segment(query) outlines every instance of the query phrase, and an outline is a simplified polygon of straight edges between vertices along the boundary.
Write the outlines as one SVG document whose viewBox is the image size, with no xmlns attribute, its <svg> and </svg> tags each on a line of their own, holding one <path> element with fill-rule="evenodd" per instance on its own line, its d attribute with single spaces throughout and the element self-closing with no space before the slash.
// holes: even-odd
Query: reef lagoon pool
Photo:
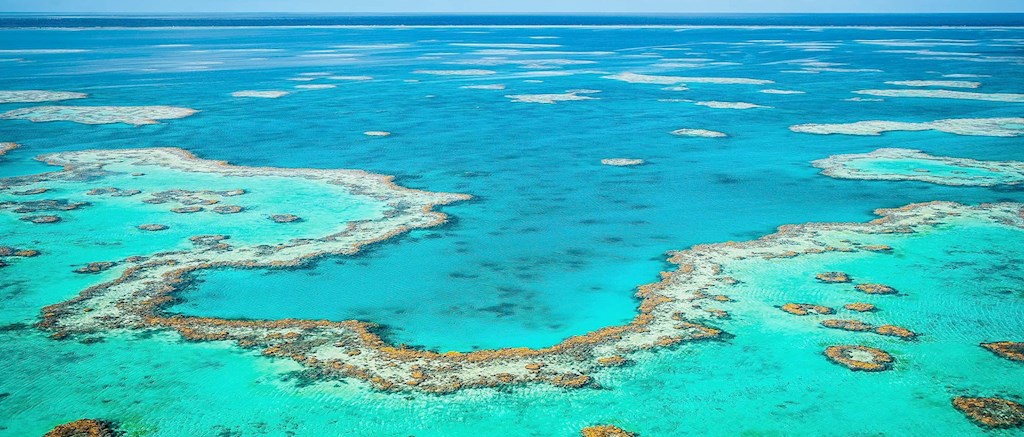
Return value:
<svg viewBox="0 0 1024 437">
<path fill-rule="evenodd" d="M 1024 424 L 1024 41 L 1024 28 L 976 17 L 962 27 L 937 27 L 931 21 L 811 24 L 791 17 L 773 27 L 747 22 L 599 22 L 456 21 L 406 23 L 398 16 L 371 22 L 162 21 L 8 16 L 0 25 L 0 436 L 42 435 L 55 427 L 114 428 L 129 436 L 228 435 L 526 435 L 1019 435 Z"/>
</svg>

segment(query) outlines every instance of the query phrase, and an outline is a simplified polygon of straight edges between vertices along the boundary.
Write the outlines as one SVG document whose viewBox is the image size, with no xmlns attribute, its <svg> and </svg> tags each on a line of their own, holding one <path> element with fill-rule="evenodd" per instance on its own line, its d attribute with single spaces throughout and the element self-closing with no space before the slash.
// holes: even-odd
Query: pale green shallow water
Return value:
<svg viewBox="0 0 1024 437">
<path fill-rule="evenodd" d="M 870 220 L 872 209 L 940 199 L 971 203 L 1024 200 L 1020 188 L 949 187 L 923 183 L 838 180 L 822 176 L 809 163 L 834 154 L 866 153 L 884 146 L 921 149 L 929 155 L 1023 161 L 1021 138 L 966 137 L 937 132 L 892 132 L 879 137 L 817 136 L 789 132 L 789 125 L 884 120 L 919 122 L 948 118 L 1020 116 L 1021 104 L 937 99 L 887 99 L 881 102 L 846 102 L 854 90 L 884 88 L 884 81 L 940 78 L 942 74 L 986 74 L 979 92 L 1020 93 L 1021 66 L 1013 61 L 930 59 L 878 51 L 908 47 L 864 44 L 857 41 L 899 38 L 968 40 L 969 47 L 933 46 L 996 58 L 1019 56 L 1020 29 L 889 29 L 415 28 L 274 28 L 1 30 L 0 45 L 12 49 L 84 49 L 87 53 L 6 54 L 0 82 L 11 89 L 46 89 L 89 92 L 90 98 L 64 104 L 184 106 L 202 110 L 194 116 L 141 127 L 0 120 L 0 140 L 24 144 L 0 159 L 0 176 L 23 175 L 53 170 L 31 159 L 38 154 L 95 148 L 182 147 L 207 158 L 254 166 L 352 168 L 397 175 L 397 183 L 422 190 L 473 193 L 475 200 L 445 207 L 453 222 L 379 244 L 354 257 L 323 259 L 311 270 L 206 272 L 174 310 L 189 314 L 237 317 L 355 318 L 385 324 L 393 340 L 440 350 L 551 345 L 571 335 L 629 320 L 635 314 L 634 286 L 656 280 L 667 251 L 710 242 L 752 239 L 786 223 Z M 57 342 L 32 327 L 42 307 L 71 297 L 89 285 L 117 277 L 117 268 L 94 276 L 71 273 L 81 264 L 188 247 L 187 235 L 226 232 L 234 242 L 259 243 L 319 234 L 333 223 L 381 214 L 380 206 L 315 186 L 281 180 L 183 179 L 157 168 L 146 168 L 146 176 L 96 184 L 154 191 L 184 187 L 250 190 L 229 202 L 281 205 L 231 215 L 166 213 L 167 205 L 140 204 L 143 195 L 125 198 L 86 196 L 78 184 L 37 198 L 79 197 L 95 206 L 66 213 L 57 225 L 32 225 L 0 211 L 0 244 L 43 250 L 0 272 L 0 436 L 38 436 L 56 424 L 87 416 L 120 421 L 129 435 L 574 435 L 584 426 L 608 421 L 645 435 L 1014 435 L 975 427 L 948 404 L 955 394 L 997 395 L 1022 401 L 1024 366 L 997 358 L 976 345 L 983 340 L 1022 340 L 1024 313 L 1021 231 L 971 225 L 883 242 L 897 247 L 895 255 L 828 255 L 771 262 L 752 261 L 729 273 L 745 281 L 733 291 L 732 320 L 713 322 L 734 337 L 636 356 L 634 365 L 593 375 L 603 388 L 570 391 L 544 386 L 470 390 L 446 396 L 375 393 L 356 381 L 312 383 L 294 378 L 298 365 L 240 350 L 226 343 L 187 343 L 166 332 L 116 333 Z M 791 316 L 774 308 L 789 300 L 831 305 L 870 300 L 882 309 L 864 320 L 899 324 L 924 334 L 917 342 L 819 328 L 816 319 Z M 896 370 L 877 374 L 856 373 L 826 362 L 820 351 L 836 341 L 880 346 L 897 356 Z M 766 86 L 693 84 L 686 92 L 601 78 L 624 71 L 668 75 L 760 78 L 778 82 Z M 906 295 L 874 297 L 813 281 L 815 272 L 834 269 L 895 286 Z M 586 60 L 595 63 L 554 69 L 571 75 L 535 77 L 519 64 L 460 65 L 492 56 Z M 595 100 L 542 105 L 511 102 L 504 94 L 557 93 L 579 88 L 598 89 Z M 450 43 L 555 43 L 557 54 L 488 54 Z M 800 59 L 882 70 L 878 72 L 795 74 Z M 299 74 L 318 71 L 375 76 L 370 82 L 288 81 Z M 713 109 L 667 99 L 745 101 L 774 107 L 747 111 Z M 497 72 L 487 77 L 428 76 L 413 70 L 487 68 Z M 294 93 L 279 99 L 238 99 L 229 94 L 242 89 L 284 89 Z M 663 59 L 701 57 L 729 63 L 691 68 L 656 66 Z M 668 133 L 678 128 L 705 128 L 729 133 L 726 139 L 680 138 Z M 634 168 L 602 167 L 600 158 L 642 158 L 649 164 Z M 274 213 L 295 213 L 308 220 L 282 225 L 265 218 Z M 294 84 L 330 82 L 338 88 L 300 92 Z M 505 91 L 462 89 L 462 85 L 506 83 Z M 170 225 L 167 231 L 144 233 L 134 226 L 152 222 Z M 761 88 L 797 89 L 806 95 L 759 94 Z M 344 58 L 309 57 L 323 50 L 359 56 Z M 391 130 L 390 138 L 369 138 L 367 130 Z M 804 51 L 808 44 L 834 47 L 829 51 Z M 32 105 L 7 104 L 3 111 Z"/>
</svg>

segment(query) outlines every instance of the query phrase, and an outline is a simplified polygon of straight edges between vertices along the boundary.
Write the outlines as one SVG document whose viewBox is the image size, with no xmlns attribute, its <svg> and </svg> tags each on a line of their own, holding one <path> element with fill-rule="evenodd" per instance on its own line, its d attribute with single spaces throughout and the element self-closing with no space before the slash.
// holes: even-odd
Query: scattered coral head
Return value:
<svg viewBox="0 0 1024 437">
<path fill-rule="evenodd" d="M 581 430 L 581 437 L 633 437 L 637 435 L 635 434 L 613 425 L 598 425 L 585 428 Z"/>
<path fill-rule="evenodd" d="M 75 421 L 59 425 L 54 428 L 43 436 L 46 437 L 114 437 L 119 435 L 114 424 L 110 422 L 106 421 L 91 419 L 80 419 Z"/>
<path fill-rule="evenodd" d="M 981 346 L 1001 357 L 1014 361 L 1024 361 L 1024 342 L 1019 342 L 1001 341 L 1003 342 L 982 343 Z"/>
<path fill-rule="evenodd" d="M 825 349 L 824 353 L 829 360 L 833 362 L 844 366 L 851 370 L 875 372 L 889 370 L 894 360 L 892 356 L 886 352 L 882 350 L 865 346 L 855 345 L 834 345 Z"/>
<path fill-rule="evenodd" d="M 869 294 L 889 295 L 899 293 L 895 289 L 889 286 L 881 284 L 859 284 L 854 287 L 859 291 Z"/>
<path fill-rule="evenodd" d="M 829 272 L 823 272 L 816 275 L 816 279 L 823 282 L 828 283 L 847 283 L 852 281 L 851 277 L 847 274 L 843 272 L 831 271 Z"/>
<path fill-rule="evenodd" d="M 999 428 L 1012 428 L 1024 425 L 1024 405 L 1009 400 L 992 397 L 957 397 L 952 400 L 953 406 L 978 424 L 988 427 Z"/>
<path fill-rule="evenodd" d="M 788 303 L 781 306 L 780 309 L 788 313 L 801 316 L 813 314 L 818 315 L 824 315 L 831 314 L 835 311 L 829 307 L 819 305 L 792 303 Z"/>
</svg>

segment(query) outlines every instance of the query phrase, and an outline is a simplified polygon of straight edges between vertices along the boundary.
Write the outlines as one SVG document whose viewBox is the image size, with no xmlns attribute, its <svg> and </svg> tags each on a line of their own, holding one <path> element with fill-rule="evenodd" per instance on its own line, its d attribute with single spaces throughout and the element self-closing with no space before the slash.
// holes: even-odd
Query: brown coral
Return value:
<svg viewBox="0 0 1024 437">
<path fill-rule="evenodd" d="M 889 370 L 894 360 L 891 355 L 886 352 L 879 349 L 857 345 L 834 345 L 825 349 L 824 353 L 829 360 L 833 362 L 844 366 L 851 370 L 872 372 Z"/>
<path fill-rule="evenodd" d="M 22 217 L 21 220 L 26 221 L 37 224 L 47 224 L 60 222 L 61 220 L 60 216 L 46 215 L 40 215 L 38 216 L 30 216 Z"/>
<path fill-rule="evenodd" d="M 868 303 L 856 302 L 858 303 L 850 303 L 843 306 L 848 310 L 860 312 L 869 312 L 874 311 L 877 309 L 875 305 Z"/>
<path fill-rule="evenodd" d="M 73 272 L 83 274 L 98 273 L 104 271 L 114 266 L 116 264 L 112 262 L 93 262 L 75 270 Z"/>
<path fill-rule="evenodd" d="M 1024 361 L 1024 342 L 1016 342 L 1005 341 L 1001 342 L 983 343 L 979 345 L 1001 357 L 1014 361 Z"/>
<path fill-rule="evenodd" d="M 855 286 L 857 290 L 868 294 L 889 295 L 899 293 L 895 289 L 889 286 L 882 284 L 859 284 Z"/>
<path fill-rule="evenodd" d="M 636 434 L 622 429 L 613 425 L 598 425 L 585 428 L 581 430 L 581 437 L 634 437 Z"/>
<path fill-rule="evenodd" d="M 142 224 L 137 227 L 138 229 L 146 231 L 160 231 L 168 229 L 168 226 L 161 224 Z"/>
<path fill-rule="evenodd" d="M 597 359 L 598 363 L 603 366 L 620 366 L 626 363 L 626 359 L 619 355 L 614 355 L 616 356 L 602 357 Z"/>
<path fill-rule="evenodd" d="M 917 334 L 905 328 L 893 325 L 883 325 L 876 328 L 875 331 L 877 334 L 898 337 L 907 340 L 911 340 L 917 337 Z"/>
<path fill-rule="evenodd" d="M 789 303 L 781 306 L 780 309 L 788 313 L 801 316 L 812 314 L 823 315 L 831 314 L 835 311 L 832 308 L 824 306 L 811 304 Z"/>
<path fill-rule="evenodd" d="M 1024 406 L 1018 403 L 1004 399 L 992 397 L 957 397 L 952 400 L 953 406 L 978 424 L 989 427 L 998 428 L 1010 428 L 1024 426 Z"/>
<path fill-rule="evenodd" d="M 830 272 L 823 272 L 816 275 L 816 279 L 822 282 L 831 283 L 847 283 L 852 281 L 851 277 L 847 274 L 843 272 L 832 271 Z"/>
<path fill-rule="evenodd" d="M 91 419 L 80 419 L 75 421 L 59 425 L 54 428 L 43 436 L 46 437 L 113 437 L 118 435 L 116 428 L 113 423 L 106 421 Z"/>
<path fill-rule="evenodd" d="M 289 223 L 303 220 L 300 217 L 292 214 L 275 214 L 270 216 L 271 220 L 278 223 Z"/>
<path fill-rule="evenodd" d="M 875 328 L 871 325 L 861 321 L 848 319 L 829 319 L 821 322 L 821 325 L 829 328 L 836 329 L 859 332 L 870 331 Z"/>
</svg>

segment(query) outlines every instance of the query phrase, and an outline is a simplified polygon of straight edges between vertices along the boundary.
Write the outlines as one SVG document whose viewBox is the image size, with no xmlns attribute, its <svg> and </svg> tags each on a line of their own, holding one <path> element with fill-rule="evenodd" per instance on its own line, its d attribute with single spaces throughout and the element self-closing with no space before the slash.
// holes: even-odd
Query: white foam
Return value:
<svg viewBox="0 0 1024 437">
<path fill-rule="evenodd" d="M 296 85 L 295 88 L 300 89 L 307 89 L 311 90 L 328 89 L 335 88 L 337 85 L 329 84 L 311 84 L 307 85 Z"/>
</svg>

